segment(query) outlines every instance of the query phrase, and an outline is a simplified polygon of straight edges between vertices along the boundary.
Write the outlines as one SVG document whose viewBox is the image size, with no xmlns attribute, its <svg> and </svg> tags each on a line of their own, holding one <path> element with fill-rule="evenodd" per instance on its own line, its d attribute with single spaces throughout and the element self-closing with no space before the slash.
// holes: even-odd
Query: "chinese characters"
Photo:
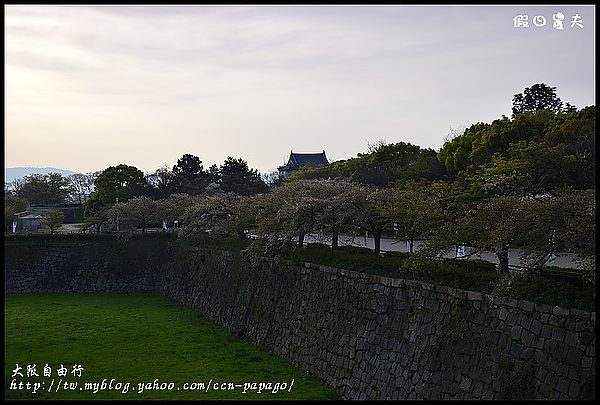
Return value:
<svg viewBox="0 0 600 405">
<path fill-rule="evenodd" d="M 529 15 L 525 14 L 518 14 L 513 19 L 513 28 L 530 28 L 530 22 Z M 558 30 L 564 30 L 563 20 L 565 19 L 565 15 L 561 12 L 552 14 L 552 22 L 553 20 L 552 28 Z M 577 13 L 571 17 L 570 28 L 576 28 L 582 29 L 584 27 L 581 15 Z M 535 15 L 531 20 L 532 25 L 536 27 L 542 27 L 547 24 L 547 20 L 545 16 L 541 15 Z"/>
<path fill-rule="evenodd" d="M 32 377 L 39 377 L 36 364 L 28 364 L 26 367 L 26 374 L 27 378 Z M 71 374 L 76 377 L 81 377 L 82 373 L 84 369 L 81 364 L 74 364 L 72 367 Z M 12 371 L 11 379 L 18 376 L 20 377 L 24 377 L 23 368 L 17 363 Z M 66 377 L 69 371 L 62 363 L 59 368 L 56 369 L 57 376 L 62 377 Z M 43 369 L 43 377 L 50 377 L 52 373 L 51 367 L 46 363 Z"/>
</svg>

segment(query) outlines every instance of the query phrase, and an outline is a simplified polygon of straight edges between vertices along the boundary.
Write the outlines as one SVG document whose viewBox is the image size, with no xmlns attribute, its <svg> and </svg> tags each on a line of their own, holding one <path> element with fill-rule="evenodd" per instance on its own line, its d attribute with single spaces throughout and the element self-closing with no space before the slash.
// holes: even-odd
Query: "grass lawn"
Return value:
<svg viewBox="0 0 600 405">
<path fill-rule="evenodd" d="M 221 328 L 202 318 L 192 310 L 170 302 L 167 298 L 157 294 L 6 294 L 5 300 L 5 399 L 305 399 L 336 399 L 336 393 L 314 377 L 303 377 L 300 369 L 283 360 L 238 339 Z M 22 390 L 10 390 L 15 363 L 20 366 L 23 377 L 16 377 L 17 382 L 41 383 L 35 394 Z M 34 365 L 39 377 L 27 377 L 27 365 Z M 67 377 L 61 377 L 56 373 L 62 364 L 68 369 Z M 80 377 L 72 374 L 74 364 L 84 368 Z M 51 377 L 44 377 L 43 371 L 46 363 L 52 368 Z M 64 382 L 78 383 L 74 390 L 64 390 Z M 184 383 L 197 383 L 192 390 L 184 390 Z M 262 393 L 257 393 L 261 383 L 272 383 L 271 387 L 262 385 Z M 96 387 L 92 385 L 85 387 L 86 382 L 99 383 Z M 154 389 L 164 383 L 163 390 Z M 101 390 L 103 379 L 107 388 Z M 170 382 L 174 383 L 171 390 L 167 389 Z M 56 393 L 59 380 L 63 383 Z M 141 382 L 144 390 L 139 394 Z M 122 384 L 117 391 L 117 382 Z"/>
</svg>

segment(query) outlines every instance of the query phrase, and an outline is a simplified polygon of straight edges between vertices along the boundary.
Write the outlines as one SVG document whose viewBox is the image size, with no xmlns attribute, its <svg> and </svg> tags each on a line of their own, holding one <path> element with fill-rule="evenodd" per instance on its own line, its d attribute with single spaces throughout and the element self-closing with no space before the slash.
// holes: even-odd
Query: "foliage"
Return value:
<svg viewBox="0 0 600 405">
<path fill-rule="evenodd" d="M 459 234 L 467 246 L 471 246 L 481 251 L 491 251 L 497 254 L 500 263 L 498 270 L 502 273 L 508 273 L 508 249 L 513 246 L 515 240 L 532 226 L 536 219 L 534 213 L 535 200 L 518 198 L 513 196 L 497 196 L 482 201 L 467 217 L 459 229 Z M 533 267 L 544 265 L 545 259 L 538 264 Z"/>
<path fill-rule="evenodd" d="M 556 280 L 546 277 L 541 274 L 528 273 L 520 274 L 515 273 L 508 276 L 500 282 L 493 292 L 496 295 L 509 297 L 515 299 L 521 299 L 531 301 L 535 303 L 545 304 L 559 306 L 565 308 L 576 308 L 592 312 L 595 311 L 595 290 L 593 286 L 582 286 L 581 284 L 566 282 L 564 279 Z"/>
<path fill-rule="evenodd" d="M 235 159 L 229 155 L 219 169 L 220 185 L 221 191 L 247 196 L 264 193 L 268 191 L 268 187 L 261 178 L 257 170 L 249 168 L 247 162 L 240 158 Z"/>
<path fill-rule="evenodd" d="M 28 204 L 26 200 L 15 196 L 10 192 L 5 192 L 5 202 L 4 200 L 5 208 L 5 230 L 12 230 L 12 224 L 14 219 L 14 215 L 21 212 L 26 211 Z"/>
<path fill-rule="evenodd" d="M 277 251 L 290 242 L 293 238 L 297 238 L 299 247 L 303 245 L 305 235 L 320 228 L 317 222 L 318 201 L 308 196 L 304 188 L 297 183 L 280 187 L 268 194 L 257 200 L 257 225 L 255 231 L 265 252 Z"/>
<path fill-rule="evenodd" d="M 189 154 L 184 154 L 177 162 L 172 171 L 173 177 L 174 189 L 179 193 L 186 193 L 192 195 L 196 195 L 204 192 L 211 180 L 211 176 L 204 169 L 201 161 L 199 157 Z"/>
<path fill-rule="evenodd" d="M 64 218 L 64 212 L 60 210 L 52 210 L 44 216 L 44 223 L 46 223 L 49 227 L 52 233 L 56 230 L 63 224 Z"/>
<path fill-rule="evenodd" d="M 590 106 L 584 108 L 577 112 L 570 113 L 562 123 L 553 127 L 545 133 L 544 142 L 550 147 L 560 147 L 564 148 L 564 164 L 569 166 L 568 180 L 567 184 L 578 189 L 595 188 L 595 106 Z"/>
<path fill-rule="evenodd" d="M 33 205 L 56 205 L 64 203 L 67 197 L 73 190 L 69 179 L 58 173 L 50 173 L 48 174 L 33 174 L 26 176 L 20 181 L 14 183 L 13 193 L 18 197 L 26 200 Z"/>
<path fill-rule="evenodd" d="M 124 203 L 115 204 L 108 209 L 107 214 L 108 223 L 111 228 L 120 232 L 131 233 L 135 233 L 140 228 L 144 234 L 150 222 L 156 222 L 156 215 L 158 208 L 158 203 L 147 196 L 142 196 L 131 199 Z"/>
<path fill-rule="evenodd" d="M 288 182 L 293 182 L 299 179 L 319 179 L 336 178 L 345 179 L 363 184 L 387 187 L 391 184 L 400 180 L 421 179 L 434 180 L 443 178 L 445 174 L 445 169 L 438 159 L 435 151 L 431 149 L 423 149 L 418 146 L 403 142 L 388 145 L 381 140 L 379 143 L 370 147 L 369 153 L 363 154 L 359 153 L 356 158 L 335 162 L 326 167 L 310 168 L 303 169 L 291 175 Z"/>
<path fill-rule="evenodd" d="M 82 229 L 83 233 L 94 230 L 96 233 L 100 233 L 102 229 L 103 224 L 105 224 L 107 219 L 106 214 L 109 207 L 102 204 L 97 198 L 97 196 L 92 193 L 89 199 L 85 201 L 83 205 L 84 209 L 83 218 L 84 227 Z"/>
<path fill-rule="evenodd" d="M 479 202 L 474 205 L 463 205 L 452 222 L 440 227 L 430 234 L 430 239 L 414 258 L 414 266 L 422 266 L 422 261 L 438 257 L 449 248 L 459 245 L 464 245 L 472 248 L 469 256 L 487 251 L 493 252 L 498 256 L 499 262 L 498 270 L 502 273 L 508 273 L 508 251 L 521 236 L 526 233 L 536 220 L 534 207 L 537 201 L 529 199 L 524 199 L 513 196 L 494 196 Z M 449 212 L 444 212 L 442 207 L 442 212 L 436 214 L 443 218 Z M 544 264 L 535 262 L 536 266 Z M 444 205 L 437 205 L 438 209 Z"/>
<path fill-rule="evenodd" d="M 543 109 L 547 109 L 553 112 L 558 112 L 562 111 L 563 104 L 560 98 L 556 94 L 556 87 L 550 87 L 544 83 L 539 83 L 525 89 L 523 93 L 516 94 L 513 98 L 513 105 L 512 112 L 515 114 L 526 112 L 534 112 Z"/>
<path fill-rule="evenodd" d="M 337 167 L 346 161 L 341 160 L 333 163 L 327 166 L 318 166 L 314 167 L 308 166 L 302 168 L 298 170 L 293 171 L 289 174 L 283 177 L 282 182 L 285 184 L 292 184 L 300 180 L 312 180 L 333 179 L 341 177 L 337 175 L 334 171 L 334 167 Z"/>
<path fill-rule="evenodd" d="M 462 135 L 458 136 L 447 142 L 443 145 L 438 154 L 438 160 L 443 164 L 450 175 L 455 176 L 460 172 L 464 171 L 472 164 L 471 157 L 474 146 L 478 144 L 490 127 L 490 124 L 480 122 L 472 125 L 465 130 Z"/>
<path fill-rule="evenodd" d="M 297 265 L 303 266 L 305 262 L 320 264 L 338 268 L 363 272 L 385 276 L 398 276 L 399 263 L 403 257 L 395 256 L 374 256 L 371 250 L 357 247 L 343 246 L 333 250 L 321 245 L 316 245 L 309 244 L 303 249 L 293 249 L 289 246 L 281 252 L 281 257 Z"/>
<path fill-rule="evenodd" d="M 193 178 L 191 177 L 202 175 L 204 171 L 203 168 L 202 161 L 196 156 L 189 154 L 184 154 L 179 160 L 178 158 L 177 164 L 173 168 L 173 174 L 176 176 L 181 176 L 185 178 Z"/>
<path fill-rule="evenodd" d="M 325 230 L 332 232 L 332 248 L 337 248 L 338 244 L 337 240 L 340 230 L 347 226 L 353 211 L 349 201 L 346 197 L 348 188 L 354 186 L 349 182 L 337 180 L 300 180 L 277 188 L 262 198 L 254 200 L 259 207 L 256 213 L 257 223 L 256 231 L 265 250 L 279 250 L 294 238 L 298 238 L 298 246 L 303 246 L 305 234 Z"/>
<path fill-rule="evenodd" d="M 352 225 L 364 232 L 369 232 L 374 238 L 374 253 L 379 255 L 381 238 L 383 232 L 390 229 L 392 225 L 387 217 L 385 212 L 382 208 L 393 202 L 393 192 L 388 189 L 377 189 L 370 187 L 355 185 L 348 189 L 347 196 L 352 215 Z"/>
<path fill-rule="evenodd" d="M 156 215 L 158 219 L 166 221 L 168 225 L 174 225 L 174 221 L 178 221 L 179 225 L 182 225 L 181 219 L 182 219 L 187 208 L 191 206 L 195 198 L 187 194 L 177 193 L 169 196 L 161 200 L 157 201 L 158 206 Z"/>
<path fill-rule="evenodd" d="M 417 274 L 450 249 L 463 245 L 473 248 L 471 254 L 489 251 L 496 252 L 501 263 L 498 269 L 505 275 L 508 271 L 508 248 L 518 247 L 524 251 L 522 259 L 529 273 L 538 273 L 549 256 L 560 251 L 578 253 L 589 283 L 595 284 L 595 106 L 578 109 L 568 104 L 564 108 L 554 89 L 542 83 L 528 88 L 514 99 L 516 113 L 510 118 L 504 116 L 489 123 L 478 122 L 445 142 L 439 152 L 402 142 L 387 144 L 383 141 L 370 145 L 367 153 L 323 167 L 308 168 L 295 172 L 271 192 L 256 170 L 250 169 L 244 159 L 228 157 L 220 167 L 213 165 L 206 171 L 197 155 L 185 154 L 170 171 L 166 166 L 145 177 L 134 167 L 123 165 L 106 169 L 95 180 L 96 189 L 86 203 L 86 224 L 95 226 L 99 233 L 101 226 L 115 228 L 118 217 L 120 229 L 146 228 L 148 221 L 180 221 L 182 238 L 199 237 L 243 239 L 250 230 L 259 238 L 253 246 L 264 253 L 285 251 L 293 240 L 296 248 L 303 247 L 306 234 L 316 232 L 331 235 L 332 249 L 337 249 L 339 233 L 367 232 L 375 238 L 375 252 L 379 254 L 382 235 L 394 233 L 411 241 L 417 238 L 426 239 L 425 246 L 403 262 L 403 270 Z M 32 187 L 26 181 L 13 183 L 12 195 L 18 197 Z M 510 278 L 503 278 L 497 290 L 512 285 Z M 5 204 L 6 226 L 14 212 Z M 134 198 L 145 194 L 160 200 Z M 123 205 L 110 207 L 118 199 Z"/>
<path fill-rule="evenodd" d="M 391 199 L 376 207 L 388 223 L 393 223 L 394 233 L 401 237 L 404 237 L 409 243 L 409 252 L 413 254 L 413 241 L 420 236 L 426 236 L 435 229 L 432 225 L 436 222 L 432 204 L 434 200 L 431 195 L 429 183 L 410 180 L 410 181 L 399 183 L 391 190 Z"/>
<path fill-rule="evenodd" d="M 69 176 L 68 179 L 70 183 L 72 191 L 70 198 L 71 201 L 80 203 L 81 205 L 87 196 L 89 196 L 94 190 L 94 181 L 101 172 L 95 172 L 93 173 L 76 173 Z"/>
<path fill-rule="evenodd" d="M 298 236 L 298 247 L 304 244 L 304 236 L 309 233 L 326 230 L 332 233 L 332 248 L 337 248 L 337 236 L 341 230 L 358 229 L 364 232 L 369 232 L 375 237 L 375 252 L 379 254 L 380 242 L 383 231 L 389 227 L 389 221 L 377 208 L 391 199 L 391 193 L 384 189 L 380 190 L 352 182 L 339 180 L 299 180 L 278 188 L 260 200 L 261 207 L 258 218 L 258 235 L 260 240 L 267 243 L 266 248 L 279 249 L 293 238 Z"/>
<path fill-rule="evenodd" d="M 98 200 L 103 205 L 116 203 L 117 201 L 124 202 L 131 198 L 138 196 L 143 195 L 147 184 L 143 172 L 133 166 L 122 164 L 116 166 L 111 166 L 100 173 L 94 182 L 95 186 L 95 190 L 90 197 L 93 200 Z"/>
<path fill-rule="evenodd" d="M 83 243 L 87 243 L 98 246 L 98 241 L 102 244 L 110 244 L 115 243 L 114 246 L 120 245 L 131 246 L 131 241 L 137 242 L 140 246 L 140 250 L 156 249 L 156 243 L 173 239 L 173 234 L 167 233 L 155 233 L 139 234 L 131 238 L 128 242 L 124 242 L 118 238 L 118 236 L 112 233 L 100 233 L 102 234 L 90 233 L 86 234 L 82 233 L 59 233 L 51 235 L 40 233 L 28 233 L 26 234 L 18 234 L 6 235 L 5 240 L 5 245 L 31 245 L 35 246 L 44 245 L 56 245 L 79 246 Z"/>
<path fill-rule="evenodd" d="M 525 229 L 517 242 L 524 248 L 524 254 L 521 260 L 529 268 L 539 268 L 539 264 L 545 262 L 551 255 L 566 252 L 577 254 L 587 282 L 595 285 L 595 190 L 573 190 L 569 188 L 556 189 L 552 194 L 541 196 L 533 201 L 531 214 L 534 219 Z"/>
<path fill-rule="evenodd" d="M 595 258 L 596 254 L 595 245 L 595 215 L 596 203 L 595 190 L 575 190 L 563 189 L 558 192 L 555 200 L 551 200 L 554 205 L 554 213 L 559 213 L 559 215 L 553 215 L 550 219 L 547 215 L 544 219 L 546 224 L 552 226 L 556 240 L 556 244 L 561 247 L 563 251 L 571 252 L 579 254 L 583 263 L 587 280 L 595 285 Z"/>
<path fill-rule="evenodd" d="M 569 282 L 562 278 L 558 279 L 550 278 L 545 270 L 539 273 L 526 272 L 521 275 L 514 273 L 504 275 L 497 272 L 493 263 L 480 260 L 457 259 L 435 260 L 422 258 L 421 266 L 415 268 L 413 260 L 419 254 L 411 255 L 400 252 L 387 252 L 383 255 L 374 256 L 369 249 L 345 246 L 335 250 L 322 245 L 309 244 L 302 250 L 288 242 L 276 254 L 271 250 L 267 256 L 275 256 L 301 266 L 306 262 L 383 276 L 414 280 L 457 288 L 553 305 L 559 305 L 565 308 L 577 308 L 589 311 L 595 311 L 595 290 L 592 286 Z M 205 248 L 231 250 L 247 249 L 248 241 L 241 245 L 239 240 L 200 239 L 193 245 Z M 254 249 L 253 254 L 263 253 Z M 180 241 L 187 243 L 188 239 Z"/>
<path fill-rule="evenodd" d="M 233 193 L 219 193 L 221 194 L 195 196 L 192 202 L 185 210 L 183 214 L 183 225 L 180 231 L 180 236 L 184 238 L 198 234 L 201 235 L 208 235 L 212 238 L 224 238 L 236 236 L 242 240 L 245 236 L 245 231 L 249 226 L 252 221 L 249 211 L 249 204 L 248 197 L 241 196 Z"/>
<path fill-rule="evenodd" d="M 507 159 L 498 154 L 494 155 L 490 164 L 481 168 L 478 176 L 488 194 L 528 196 L 535 196 L 550 192 L 555 188 L 569 185 L 571 179 L 577 178 L 576 172 L 580 169 L 573 162 L 565 156 L 566 146 L 562 144 L 552 147 L 545 144 L 535 142 L 519 141 L 509 147 Z"/>
<path fill-rule="evenodd" d="M 579 111 L 561 112 L 553 112 L 547 109 L 531 112 L 519 113 L 511 119 L 504 117 L 489 124 L 479 123 L 467 128 L 464 133 L 445 143 L 438 154 L 438 158 L 445 166 L 450 177 L 469 183 L 471 188 L 484 191 L 484 195 L 500 194 L 533 195 L 550 192 L 557 187 L 571 186 L 577 189 L 593 188 L 595 184 L 595 106 L 590 106 Z"/>
<path fill-rule="evenodd" d="M 147 193 L 149 197 L 162 199 L 168 197 L 175 192 L 176 186 L 176 178 L 173 172 L 166 166 L 157 169 L 152 173 L 145 175 L 146 182 L 149 186 Z"/>
<path fill-rule="evenodd" d="M 237 236 L 224 238 L 212 238 L 206 234 L 195 233 L 197 234 L 190 234 L 177 240 L 177 243 L 186 246 L 198 248 L 225 251 L 232 251 L 236 252 L 247 251 L 253 243 L 253 241 L 249 239 L 241 239 Z"/>
<path fill-rule="evenodd" d="M 270 191 L 278 187 L 283 186 L 287 175 L 278 171 L 279 170 L 275 170 L 270 172 L 262 174 L 261 176 L 263 180 L 267 186 Z"/>
</svg>

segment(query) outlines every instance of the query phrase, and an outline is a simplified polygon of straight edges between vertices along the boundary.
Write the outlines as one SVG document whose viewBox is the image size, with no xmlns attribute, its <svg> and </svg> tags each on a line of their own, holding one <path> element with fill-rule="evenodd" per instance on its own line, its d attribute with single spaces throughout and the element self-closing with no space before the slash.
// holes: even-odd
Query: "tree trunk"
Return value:
<svg viewBox="0 0 600 405">
<path fill-rule="evenodd" d="M 414 243 L 413 239 L 409 239 L 409 253 L 414 253 Z"/>
<path fill-rule="evenodd" d="M 504 247 L 497 251 L 497 256 L 499 260 L 498 271 L 503 274 L 505 274 L 509 273 L 508 248 Z"/>
<path fill-rule="evenodd" d="M 303 247 L 304 243 L 305 234 L 299 234 L 299 236 L 298 243 L 299 247 Z"/>
<path fill-rule="evenodd" d="M 381 249 L 381 232 L 375 232 L 377 233 L 373 233 L 374 241 L 374 252 L 377 254 L 379 254 Z"/>
<path fill-rule="evenodd" d="M 337 230 L 333 230 L 332 233 L 332 250 L 334 250 L 338 248 L 338 245 L 339 233 Z"/>
</svg>

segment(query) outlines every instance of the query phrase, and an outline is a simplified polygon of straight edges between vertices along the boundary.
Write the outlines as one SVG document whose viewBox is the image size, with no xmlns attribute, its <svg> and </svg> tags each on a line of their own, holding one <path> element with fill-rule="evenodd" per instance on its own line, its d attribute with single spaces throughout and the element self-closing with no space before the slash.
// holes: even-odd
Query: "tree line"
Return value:
<svg viewBox="0 0 600 405">
<path fill-rule="evenodd" d="M 172 168 L 166 166 L 146 174 L 134 166 L 123 164 L 109 167 L 105 170 L 84 174 L 78 173 L 67 177 L 57 173 L 29 175 L 5 185 L 5 229 L 9 231 L 15 214 L 26 210 L 28 206 L 54 206 L 66 203 L 79 203 L 84 205 L 86 223 L 99 229 L 105 219 L 108 208 L 114 204 L 139 197 L 145 197 L 155 200 L 163 199 L 173 194 L 183 193 L 191 195 L 214 192 L 228 192 L 244 195 L 249 195 L 266 192 L 269 188 L 256 170 L 249 167 L 246 161 L 240 158 L 227 157 L 221 166 L 213 165 L 206 170 L 199 157 L 185 153 Z M 53 229 L 60 224 L 54 212 L 48 225 Z"/>
<path fill-rule="evenodd" d="M 445 142 L 439 152 L 402 142 L 388 144 L 382 141 L 369 147 L 368 152 L 324 167 L 303 169 L 269 186 L 262 181 L 257 171 L 249 168 L 245 161 L 228 157 L 222 165 L 204 168 L 199 157 L 185 153 L 172 169 L 164 167 L 146 175 L 135 167 L 124 165 L 111 167 L 93 175 L 94 190 L 85 204 L 85 219 L 88 226 L 109 231 L 128 232 L 166 224 L 170 229 L 177 223 L 182 237 L 198 234 L 219 238 L 228 237 L 246 238 L 249 231 L 256 237 L 256 245 L 265 251 L 276 251 L 292 241 L 301 247 L 307 234 L 318 231 L 330 234 L 332 249 L 337 249 L 339 234 L 367 232 L 375 239 L 375 253 L 379 253 L 381 236 L 394 234 L 406 239 L 411 247 L 416 239 L 426 241 L 415 257 L 438 257 L 449 248 L 464 245 L 474 248 L 473 252 L 490 251 L 498 255 L 499 271 L 508 273 L 508 249 L 520 246 L 526 253 L 525 262 L 529 268 L 538 269 L 556 252 L 572 252 L 581 255 L 589 280 L 595 283 L 595 106 L 577 108 L 558 99 L 554 88 L 539 83 L 513 97 L 513 116 L 501 118 L 490 123 L 475 123 Z M 55 201 L 51 190 L 68 188 L 54 175 L 47 190 L 37 194 L 40 201 Z M 9 193 L 13 200 L 25 197 L 32 186 L 25 184 L 21 190 Z"/>
</svg>

